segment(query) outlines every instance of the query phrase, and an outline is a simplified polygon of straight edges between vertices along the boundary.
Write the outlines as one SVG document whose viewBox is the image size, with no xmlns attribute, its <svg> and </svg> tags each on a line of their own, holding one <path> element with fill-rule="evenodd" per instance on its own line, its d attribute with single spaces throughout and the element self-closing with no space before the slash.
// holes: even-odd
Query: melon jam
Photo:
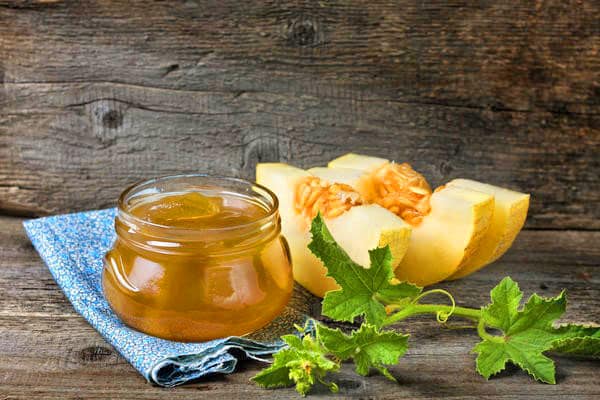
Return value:
<svg viewBox="0 0 600 400">
<path fill-rule="evenodd" d="M 185 342 L 202 341 L 233 335 L 248 334 L 266 325 L 283 311 L 291 295 L 293 280 L 288 247 L 280 233 L 281 229 L 277 198 L 271 191 L 257 184 L 235 178 L 218 178 L 201 175 L 181 175 L 154 179 L 137 184 L 124 191 L 119 200 L 115 226 L 117 237 L 112 249 L 105 256 L 103 275 L 103 288 L 105 296 L 112 309 L 125 324 L 144 333 L 166 339 Z"/>
</svg>

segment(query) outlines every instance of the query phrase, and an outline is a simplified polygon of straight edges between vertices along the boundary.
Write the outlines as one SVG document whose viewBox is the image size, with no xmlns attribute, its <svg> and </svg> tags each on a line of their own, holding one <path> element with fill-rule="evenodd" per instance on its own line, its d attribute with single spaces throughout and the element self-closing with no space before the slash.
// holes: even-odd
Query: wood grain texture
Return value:
<svg viewBox="0 0 600 400">
<path fill-rule="evenodd" d="M 251 399 L 296 397 L 291 389 L 265 392 L 248 381 L 262 365 L 251 362 L 242 363 L 240 372 L 226 377 L 215 377 L 168 391 L 151 386 L 96 333 L 72 308 L 33 249 L 22 228 L 20 218 L 0 217 L 0 302 L 0 399 L 23 398 L 123 398 L 148 399 L 164 396 L 175 399 L 206 398 L 246 398 Z M 558 386 L 533 383 L 529 377 L 513 368 L 486 383 L 474 370 L 474 356 L 468 352 L 478 339 L 474 330 L 456 330 L 442 329 L 430 318 L 413 318 L 397 327 L 411 334 L 411 349 L 398 365 L 390 369 L 400 384 L 394 384 L 379 376 L 363 378 L 354 374 L 350 365 L 344 365 L 342 373 L 335 378 L 341 389 L 341 397 L 378 399 L 443 397 L 454 398 L 591 398 L 600 395 L 600 388 L 593 383 L 597 375 L 598 362 L 563 358 L 557 358 Z M 489 291 L 507 272 L 517 281 L 527 295 L 534 291 L 548 296 L 557 294 L 563 287 L 569 291 L 569 309 L 563 321 L 586 321 L 597 319 L 600 306 L 600 250 L 596 245 L 600 239 L 600 232 L 572 231 L 524 231 L 514 246 L 500 261 L 469 278 L 440 285 L 454 293 L 460 305 L 476 307 L 488 301 Z M 312 305 L 313 312 L 318 312 L 318 300 L 304 297 L 304 302 Z M 325 396 L 326 390 L 320 387 L 315 393 Z"/>
<path fill-rule="evenodd" d="M 351 150 L 412 162 L 435 186 L 455 177 L 475 178 L 533 193 L 528 227 L 547 229 L 600 229 L 600 33 L 594 18 L 600 11 L 597 1 L 547 2 L 413 2 L 379 1 L 365 7 L 363 2 L 258 2 L 241 8 L 236 1 L 195 2 L 94 1 L 82 8 L 65 2 L 19 1 L 0 5 L 0 212 L 15 215 L 38 215 L 109 206 L 125 186 L 141 178 L 189 171 L 252 177 L 256 162 L 280 160 L 310 167 Z"/>
</svg>

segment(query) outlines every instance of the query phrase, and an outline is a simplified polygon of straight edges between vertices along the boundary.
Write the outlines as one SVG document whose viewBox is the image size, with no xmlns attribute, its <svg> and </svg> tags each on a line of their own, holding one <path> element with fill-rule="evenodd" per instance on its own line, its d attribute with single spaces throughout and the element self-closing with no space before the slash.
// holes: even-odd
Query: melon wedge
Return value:
<svg viewBox="0 0 600 400">
<path fill-rule="evenodd" d="M 329 168 L 337 168 L 356 169 L 364 171 L 370 171 L 385 163 L 389 162 L 389 160 L 383 158 L 361 155 L 353 153 L 348 153 L 329 162 L 328 165 Z"/>
<path fill-rule="evenodd" d="M 282 163 L 258 163 L 256 170 L 256 181 L 270 189 L 277 195 L 282 223 L 282 232 L 288 243 L 291 255 L 294 279 L 315 295 L 322 297 L 328 291 L 340 288 L 333 279 L 326 276 L 327 269 L 310 251 L 307 246 L 310 241 L 310 219 L 298 211 L 298 188 L 308 179 L 314 176 L 307 171 Z M 366 267 L 369 266 L 368 250 L 389 245 L 392 255 L 393 266 L 397 266 L 407 250 L 412 227 L 390 211 L 375 204 L 361 205 L 356 204 L 334 217 L 324 217 L 325 222 L 333 237 L 355 262 Z M 325 187 L 329 181 L 322 179 L 322 183 Z"/>
<path fill-rule="evenodd" d="M 362 196 L 387 207 L 387 202 L 377 198 L 381 186 L 385 179 L 377 178 L 377 174 L 382 168 L 399 169 L 398 179 L 402 180 L 405 172 L 410 180 L 419 183 L 416 189 L 410 184 L 387 185 L 392 189 L 398 187 L 398 196 L 404 191 L 422 189 L 424 204 L 416 203 L 416 197 L 403 196 L 407 203 L 406 209 L 401 209 L 399 214 L 404 217 L 416 213 L 417 217 L 409 220 L 413 225 L 413 230 L 407 253 L 396 270 L 396 277 L 424 286 L 439 282 L 453 275 L 463 266 L 470 265 L 491 224 L 495 203 L 493 193 L 488 193 L 456 185 L 443 187 L 432 193 L 419 174 L 400 165 L 395 165 L 382 158 L 363 156 L 351 153 L 329 162 L 329 168 L 317 168 L 312 171 L 333 181 L 343 181 L 356 188 Z M 379 182 L 369 184 L 369 180 L 379 179 Z M 392 193 L 388 191 L 381 194 L 390 197 Z M 359 170 L 363 173 L 349 172 L 353 169 Z M 409 205 L 412 198 L 414 206 Z M 397 209 L 392 210 L 397 213 Z"/>
<path fill-rule="evenodd" d="M 408 249 L 403 259 L 395 272 L 398 279 L 425 286 L 439 282 L 454 274 L 460 266 L 468 262 L 473 256 L 490 225 L 494 207 L 494 200 L 493 196 L 472 190 L 454 187 L 447 187 L 432 194 L 430 202 L 431 206 L 431 211 L 418 226 L 413 227 Z"/>
<path fill-rule="evenodd" d="M 448 279 L 454 280 L 468 275 L 497 260 L 510 248 L 525 222 L 529 205 L 530 195 L 467 179 L 455 179 L 445 186 L 472 189 L 494 196 L 495 202 L 493 217 L 489 229 L 482 239 L 479 247 L 472 256 L 462 264 L 457 272 Z"/>
<path fill-rule="evenodd" d="M 369 250 L 379 247 L 390 246 L 393 268 L 397 267 L 407 250 L 412 229 L 411 226 L 385 208 L 374 205 L 362 205 L 353 207 L 339 217 L 325 220 L 327 226 L 336 241 L 356 263 L 366 268 L 370 268 Z"/>
<path fill-rule="evenodd" d="M 501 257 L 510 247 L 523 226 L 526 218 L 529 205 L 530 195 L 467 179 L 455 179 L 446 185 L 479 191 L 495 197 L 493 217 L 486 235 L 481 239 L 480 248 L 468 260 L 464 261 L 457 271 L 450 279 L 456 279 L 469 275 Z M 329 162 L 329 166 L 336 169 L 345 170 L 353 166 L 362 170 L 366 173 L 375 170 L 389 161 L 377 157 L 363 156 L 350 153 Z M 359 188 L 365 188 L 364 177 L 360 182 Z M 345 171 L 343 175 L 349 175 Z"/>
</svg>

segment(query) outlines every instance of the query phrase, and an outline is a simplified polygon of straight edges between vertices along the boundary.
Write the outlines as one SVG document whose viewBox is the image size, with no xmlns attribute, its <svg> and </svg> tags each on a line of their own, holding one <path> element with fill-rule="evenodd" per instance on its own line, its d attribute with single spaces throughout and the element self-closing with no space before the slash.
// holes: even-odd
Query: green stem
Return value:
<svg viewBox="0 0 600 400">
<path fill-rule="evenodd" d="M 339 389 L 338 385 L 334 382 L 328 382 L 321 378 L 322 377 L 317 377 L 317 380 L 322 384 L 327 387 L 332 393 L 336 393 L 340 390 Z"/>
<path fill-rule="evenodd" d="M 445 305 L 431 304 L 411 304 L 402 309 L 398 312 L 391 315 L 384 322 L 383 326 L 387 326 L 416 315 L 423 314 L 438 314 L 439 311 L 453 314 L 454 315 L 474 320 L 479 322 L 481 315 L 481 311 L 478 309 L 467 308 L 458 306 L 454 307 Z"/>
<path fill-rule="evenodd" d="M 504 343 L 505 341 L 503 337 L 490 335 L 486 330 L 485 327 L 485 323 L 483 319 L 480 319 L 477 326 L 477 331 L 479 335 L 482 339 L 497 343 Z"/>
</svg>

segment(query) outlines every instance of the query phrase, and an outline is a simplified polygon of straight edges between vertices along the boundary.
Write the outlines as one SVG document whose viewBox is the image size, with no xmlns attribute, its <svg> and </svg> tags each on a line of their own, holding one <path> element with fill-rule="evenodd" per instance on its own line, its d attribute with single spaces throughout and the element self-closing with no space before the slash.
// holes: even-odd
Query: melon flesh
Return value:
<svg viewBox="0 0 600 400">
<path fill-rule="evenodd" d="M 392 256 L 392 265 L 394 269 L 407 252 L 412 227 L 387 209 L 375 204 L 353 207 L 339 217 L 325 220 L 327 226 L 336 241 L 356 263 L 366 268 L 370 268 L 369 250 L 389 245 Z"/>
<path fill-rule="evenodd" d="M 413 229 L 407 252 L 395 272 L 398 279 L 408 281 L 423 286 L 434 284 L 447 278 L 457 271 L 459 267 L 473 256 L 490 224 L 494 205 L 494 198 L 483 193 L 467 189 L 448 187 L 434 193 L 431 198 L 431 213 L 423 218 L 422 222 Z"/>
<path fill-rule="evenodd" d="M 316 167 L 308 169 L 308 172 L 314 176 L 316 176 L 329 182 L 343 183 L 356 188 L 358 187 L 361 180 L 361 178 L 365 177 L 365 171 L 359 169 L 341 168 Z"/>
<path fill-rule="evenodd" d="M 479 247 L 472 256 L 462 264 L 457 272 L 452 275 L 450 279 L 457 279 L 468 275 L 495 261 L 500 257 L 510 248 L 516 237 L 524 225 L 529 205 L 530 195 L 467 179 L 455 179 L 445 186 L 464 188 L 475 190 L 494 196 L 495 204 L 493 216 L 489 229 L 482 239 Z"/>
<path fill-rule="evenodd" d="M 296 188 L 302 180 L 312 176 L 309 172 L 283 163 L 258 163 L 256 170 L 256 181 L 270 189 L 277 195 L 280 204 L 279 208 L 282 222 L 282 232 L 288 243 L 291 255 L 294 279 L 315 295 L 322 297 L 328 291 L 340 288 L 332 278 L 326 276 L 327 271 L 320 260 L 315 257 L 307 247 L 310 240 L 310 222 L 295 209 L 295 198 Z M 365 267 L 370 267 L 368 251 L 377 247 L 390 246 L 393 266 L 397 266 L 404 255 L 408 246 L 411 231 L 411 227 L 400 218 L 384 208 L 377 205 L 356 205 L 335 218 L 325 218 L 325 222 L 335 240 L 349 255 L 355 262 Z"/>
<path fill-rule="evenodd" d="M 370 171 L 385 163 L 389 162 L 389 160 L 383 158 L 368 156 L 360 155 L 353 153 L 348 153 L 333 160 L 328 163 L 328 168 L 340 168 L 355 169 L 369 172 Z"/>
</svg>

